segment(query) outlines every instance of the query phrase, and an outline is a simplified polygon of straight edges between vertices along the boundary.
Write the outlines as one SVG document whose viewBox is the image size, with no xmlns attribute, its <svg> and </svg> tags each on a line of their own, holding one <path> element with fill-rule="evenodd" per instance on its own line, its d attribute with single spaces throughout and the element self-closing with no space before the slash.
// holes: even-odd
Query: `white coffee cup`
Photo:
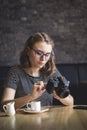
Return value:
<svg viewBox="0 0 87 130">
<path fill-rule="evenodd" d="M 16 102 L 10 102 L 4 105 L 3 106 L 4 112 L 5 110 L 6 115 L 10 116 L 15 115 L 16 111 L 15 110 L 14 103 Z"/>
<path fill-rule="evenodd" d="M 26 107 L 27 105 L 27 109 L 34 111 L 38 111 L 37 112 L 41 111 L 41 102 L 39 101 L 33 101 L 29 103 L 27 103 Z"/>
</svg>

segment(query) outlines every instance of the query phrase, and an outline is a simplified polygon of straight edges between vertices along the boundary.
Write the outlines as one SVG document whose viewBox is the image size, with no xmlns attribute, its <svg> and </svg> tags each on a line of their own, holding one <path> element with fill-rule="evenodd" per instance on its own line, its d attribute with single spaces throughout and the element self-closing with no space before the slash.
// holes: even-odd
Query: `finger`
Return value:
<svg viewBox="0 0 87 130">
<path fill-rule="evenodd" d="M 44 93 L 46 90 L 47 89 L 43 89 L 42 92 Z"/>
<path fill-rule="evenodd" d="M 45 88 L 44 90 L 40 91 L 41 96 L 46 90 Z"/>
<path fill-rule="evenodd" d="M 43 81 L 38 81 L 37 84 L 42 85 L 44 84 Z"/>
</svg>

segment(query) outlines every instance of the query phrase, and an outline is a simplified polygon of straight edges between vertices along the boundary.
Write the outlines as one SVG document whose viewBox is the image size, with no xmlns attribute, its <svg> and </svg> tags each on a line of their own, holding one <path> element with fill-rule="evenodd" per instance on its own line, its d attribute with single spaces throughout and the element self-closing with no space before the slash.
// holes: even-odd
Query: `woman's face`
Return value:
<svg viewBox="0 0 87 130">
<path fill-rule="evenodd" d="M 32 67 L 40 69 L 46 64 L 49 59 L 51 55 L 52 50 L 52 46 L 51 45 L 46 43 L 47 42 L 38 42 L 34 44 L 33 48 L 29 50 L 29 57 Z"/>
</svg>

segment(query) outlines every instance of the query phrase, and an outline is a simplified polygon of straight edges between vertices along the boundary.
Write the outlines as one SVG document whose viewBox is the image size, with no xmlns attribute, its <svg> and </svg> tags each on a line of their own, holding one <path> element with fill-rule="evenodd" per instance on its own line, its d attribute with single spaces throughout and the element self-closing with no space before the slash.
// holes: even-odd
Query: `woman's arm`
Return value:
<svg viewBox="0 0 87 130">
<path fill-rule="evenodd" d="M 57 95 L 55 91 L 53 91 L 53 94 L 54 98 L 55 98 L 61 102 L 61 103 L 65 105 L 70 106 L 74 105 L 74 101 L 73 97 L 69 94 L 66 98 L 61 98 Z"/>
<path fill-rule="evenodd" d="M 3 94 L 3 96 L 1 102 L 2 107 L 4 103 L 5 104 L 12 101 L 15 101 L 15 109 L 16 109 L 20 108 L 24 106 L 31 101 L 37 98 L 42 95 L 43 92 L 45 92 L 45 88 L 43 91 L 42 86 L 43 83 L 39 82 L 40 83 L 35 83 L 34 86 L 34 88 L 31 94 L 26 95 L 26 96 L 14 99 L 16 91 L 17 90 L 15 90 L 11 88 L 5 88 Z"/>
</svg>

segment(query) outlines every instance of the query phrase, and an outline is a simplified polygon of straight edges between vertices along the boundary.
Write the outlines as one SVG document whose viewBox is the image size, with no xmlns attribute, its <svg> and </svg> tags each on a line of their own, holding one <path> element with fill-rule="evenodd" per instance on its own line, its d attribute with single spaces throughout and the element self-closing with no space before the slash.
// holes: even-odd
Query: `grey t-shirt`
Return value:
<svg viewBox="0 0 87 130">
<path fill-rule="evenodd" d="M 4 87 L 7 87 L 12 88 L 16 90 L 15 98 L 24 96 L 32 92 L 33 86 L 34 83 L 40 81 L 47 82 L 49 79 L 49 77 L 42 76 L 38 77 L 34 77 L 26 73 L 20 66 L 15 66 L 17 67 L 12 67 L 9 71 L 6 81 L 4 84 Z M 41 105 L 44 106 L 54 105 L 53 104 L 53 95 L 48 93 L 46 90 L 38 99 L 35 100 L 39 100 L 41 101 Z M 56 75 L 60 76 L 61 75 L 59 71 L 57 70 L 58 71 L 54 73 L 53 76 Z"/>
</svg>

